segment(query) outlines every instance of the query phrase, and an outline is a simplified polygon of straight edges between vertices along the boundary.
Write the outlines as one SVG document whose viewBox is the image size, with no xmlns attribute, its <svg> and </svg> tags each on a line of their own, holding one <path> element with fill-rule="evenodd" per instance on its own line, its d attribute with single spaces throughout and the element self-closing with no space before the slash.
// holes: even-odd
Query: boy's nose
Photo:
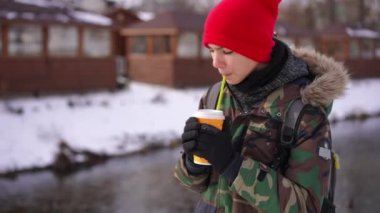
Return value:
<svg viewBox="0 0 380 213">
<path fill-rule="evenodd" d="M 213 58 L 211 59 L 213 59 L 213 63 L 212 64 L 214 68 L 219 69 L 224 67 L 225 66 L 225 62 L 223 58 L 223 57 L 218 54 L 215 54 Z"/>
</svg>

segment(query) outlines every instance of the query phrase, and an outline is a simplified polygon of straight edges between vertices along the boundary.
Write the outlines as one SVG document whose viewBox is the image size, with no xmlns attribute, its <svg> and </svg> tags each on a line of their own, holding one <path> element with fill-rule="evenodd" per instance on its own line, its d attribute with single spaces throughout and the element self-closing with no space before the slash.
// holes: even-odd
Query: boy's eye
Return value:
<svg viewBox="0 0 380 213">
<path fill-rule="evenodd" d="M 217 50 L 210 48 L 209 47 L 209 52 L 212 53 L 214 53 L 216 51 L 221 51 L 223 54 L 228 55 L 233 53 L 233 51 L 231 50 L 225 49 L 221 49 L 221 48 Z"/>
<path fill-rule="evenodd" d="M 233 53 L 233 51 L 231 50 L 223 50 L 223 54 L 224 54 L 228 55 Z"/>
</svg>

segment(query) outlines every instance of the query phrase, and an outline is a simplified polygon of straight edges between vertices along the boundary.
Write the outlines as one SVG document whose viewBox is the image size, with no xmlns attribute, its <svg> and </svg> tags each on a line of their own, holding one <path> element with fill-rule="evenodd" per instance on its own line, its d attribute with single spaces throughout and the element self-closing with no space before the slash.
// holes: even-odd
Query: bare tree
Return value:
<svg viewBox="0 0 380 213">
<path fill-rule="evenodd" d="M 332 23 L 346 23 L 352 25 L 360 23 L 363 26 L 373 26 L 380 29 L 379 20 L 380 22 L 380 0 L 282 0 L 280 7 L 280 20 L 284 20 L 297 26 L 305 27 L 311 29 L 320 29 Z M 199 13 L 205 14 L 221 0 L 112 0 L 118 2 L 125 7 L 137 10 L 160 12 L 166 10 L 172 10 L 183 9 L 192 10 Z M 65 1 L 79 1 L 77 0 L 62 0 Z"/>
<path fill-rule="evenodd" d="M 326 4 L 318 0 L 291 0 L 286 2 L 286 4 L 281 4 L 280 7 L 279 20 L 281 20 L 288 23 L 292 23 L 292 25 L 304 28 L 313 30 L 314 29 L 319 29 L 323 27 L 326 21 L 325 22 L 326 13 Z"/>
</svg>

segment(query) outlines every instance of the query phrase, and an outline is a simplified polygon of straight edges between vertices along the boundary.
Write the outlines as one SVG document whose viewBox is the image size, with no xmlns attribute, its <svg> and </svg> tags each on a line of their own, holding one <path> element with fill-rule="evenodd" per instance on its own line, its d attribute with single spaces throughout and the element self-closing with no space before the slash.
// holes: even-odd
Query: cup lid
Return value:
<svg viewBox="0 0 380 213">
<path fill-rule="evenodd" d="M 219 110 L 209 109 L 200 109 L 193 113 L 193 116 L 198 118 L 215 119 L 224 120 L 225 118 L 223 111 Z"/>
</svg>

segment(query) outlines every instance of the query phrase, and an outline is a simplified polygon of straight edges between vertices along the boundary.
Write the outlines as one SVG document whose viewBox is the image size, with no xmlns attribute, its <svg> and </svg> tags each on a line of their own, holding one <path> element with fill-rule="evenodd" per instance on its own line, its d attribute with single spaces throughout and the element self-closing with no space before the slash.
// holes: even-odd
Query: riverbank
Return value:
<svg viewBox="0 0 380 213">
<path fill-rule="evenodd" d="M 0 179 L 8 179 L 13 180 L 21 175 L 37 173 L 47 171 L 52 171 L 55 175 L 63 177 L 85 170 L 95 166 L 103 164 L 110 160 L 121 158 L 127 158 L 137 156 L 141 156 L 157 151 L 165 149 L 173 149 L 178 148 L 180 144 L 179 139 L 171 141 L 170 143 L 154 143 L 148 144 L 140 149 L 139 150 L 123 154 L 115 155 L 107 155 L 100 153 L 95 153 L 85 150 L 75 150 L 71 148 L 72 152 L 76 152 L 80 157 L 76 156 L 75 158 L 82 158 L 82 160 L 78 161 L 74 159 L 70 161 L 70 156 L 72 153 L 68 154 L 65 152 L 59 152 L 56 156 L 52 164 L 47 165 L 42 167 L 34 167 L 23 169 L 10 171 L 6 171 L 0 174 Z"/>
<path fill-rule="evenodd" d="M 0 179 L 0 212 L 8 213 L 15 212 L 23 213 L 32 212 L 47 213 L 56 212 L 65 213 L 80 212 L 103 213 L 114 213 L 135 212 L 148 213 L 152 212 L 163 213 L 181 212 L 186 213 L 192 212 L 199 195 L 186 190 L 177 183 L 173 177 L 174 166 L 180 155 L 180 147 L 171 149 L 163 149 L 127 157 L 113 158 L 97 166 L 81 170 L 66 176 L 57 176 L 49 171 L 23 174 L 15 179 Z M 380 164 L 376 161 L 380 144 L 378 140 L 380 136 L 380 117 L 361 121 L 339 122 L 332 126 L 334 148 L 339 152 L 341 161 L 341 168 L 338 172 L 338 180 L 335 193 L 335 200 L 338 213 L 357 213 L 380 212 L 380 186 L 370 181 L 380 179 Z"/>
<path fill-rule="evenodd" d="M 47 213 L 56 212 L 65 213 L 80 212 L 103 213 L 147 212 L 168 213 L 177 212 L 190 213 L 193 211 L 193 207 L 197 199 L 197 195 L 186 190 L 176 183 L 173 177 L 174 164 L 180 153 L 180 149 L 173 149 L 164 149 L 153 151 L 148 154 L 142 154 L 111 159 L 104 163 L 94 167 L 78 170 L 77 172 L 64 176 L 57 176 L 53 173 L 49 171 L 44 171 L 36 173 L 29 173 L 20 175 L 17 179 L 12 180 L 6 179 L 0 179 L 0 212 L 7 213 L 16 212 L 23 213 L 32 212 Z"/>
<path fill-rule="evenodd" d="M 28 174 L 45 171 L 52 171 L 55 175 L 62 176 L 70 175 L 73 173 L 88 169 L 94 166 L 100 165 L 106 163 L 106 161 L 118 158 L 131 157 L 139 155 L 145 155 L 159 150 L 166 149 L 174 149 L 180 147 L 180 139 L 178 138 L 167 143 L 163 143 L 159 142 L 153 143 L 146 143 L 146 145 L 140 149 L 135 151 L 123 154 L 115 155 L 106 155 L 103 153 L 94 153 L 87 150 L 76 150 L 70 146 L 69 148 L 70 152 L 63 150 L 57 154 L 52 164 L 42 167 L 34 167 L 30 168 L 11 171 L 7 171 L 0 174 L 0 178 L 13 179 L 17 178 L 18 175 Z M 349 115 L 342 120 L 331 121 L 332 128 L 340 123 L 351 122 L 365 122 L 370 119 L 376 119 L 380 117 L 380 113 L 370 115 L 368 114 L 355 114 Z M 73 160 L 69 160 L 74 152 L 79 156 L 75 156 Z M 80 158 L 80 161 L 74 159 L 76 158 Z M 63 155 L 64 157 L 58 158 Z"/>
<path fill-rule="evenodd" d="M 180 137 L 186 120 L 198 106 L 199 99 L 208 88 L 176 90 L 169 88 L 132 82 L 129 89 L 116 92 L 102 92 L 83 94 L 41 97 L 37 98 L 29 97 L 24 98 L 0 100 L 0 173 L 14 175 L 21 171 L 35 171 L 47 168 L 54 164 L 58 155 L 63 152 L 60 148 L 63 142 L 68 148 L 71 154 L 65 159 L 79 165 L 87 166 L 87 159 L 94 158 L 101 161 L 109 157 L 143 152 L 158 147 L 168 147 Z M 367 117 L 378 116 L 380 111 L 380 101 L 374 98 L 380 90 L 380 79 L 369 79 L 365 80 L 356 80 L 351 82 L 345 96 L 336 100 L 329 118 L 334 123 L 349 119 L 363 119 Z"/>
</svg>

